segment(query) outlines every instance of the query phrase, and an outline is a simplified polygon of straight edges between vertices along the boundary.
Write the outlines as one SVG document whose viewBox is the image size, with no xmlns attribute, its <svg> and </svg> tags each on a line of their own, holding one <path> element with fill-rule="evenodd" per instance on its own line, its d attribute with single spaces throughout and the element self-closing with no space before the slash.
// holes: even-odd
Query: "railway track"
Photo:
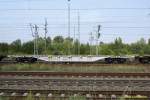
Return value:
<svg viewBox="0 0 150 100">
<path fill-rule="evenodd" d="M 0 72 L 0 76 L 52 76 L 52 77 L 56 76 L 60 77 L 58 76 L 63 77 L 125 77 L 129 78 L 128 77 L 138 78 L 142 77 L 140 78 L 150 78 L 150 73 L 81 73 L 65 72 L 50 72 L 46 71 L 48 72 L 44 71 L 37 72 L 35 71 L 18 71 L 20 72 L 14 71 L 10 71 L 5 72 Z"/>
<path fill-rule="evenodd" d="M 69 73 L 63 72 L 59 73 L 53 72 L 0 72 L 0 96 L 23 96 L 26 94 L 33 93 L 36 97 L 37 95 L 41 96 L 45 96 L 48 97 L 51 93 L 51 96 L 56 97 L 54 96 L 59 96 L 62 98 L 69 97 L 67 96 L 78 94 L 83 95 L 89 98 L 98 98 L 101 96 L 99 95 L 104 95 L 108 97 L 110 97 L 113 95 L 117 96 L 126 95 L 143 95 L 149 97 L 150 95 L 150 73 Z M 94 100 L 100 100 L 98 99 L 91 99 Z"/>
<path fill-rule="evenodd" d="M 62 78 L 52 79 L 40 79 L 36 78 L 32 79 L 25 78 L 19 79 L 13 78 L 15 79 L 1 79 L 0 84 L 1 85 L 0 89 L 9 89 L 26 90 L 46 90 L 44 91 L 53 90 L 62 90 L 79 91 L 102 91 L 100 90 L 106 91 L 110 90 L 111 91 L 123 91 L 127 88 L 132 88 L 133 91 L 149 91 L 150 89 L 150 80 L 148 79 L 131 79 L 133 80 L 125 79 L 90 79 L 79 78 L 77 79 L 66 79 Z"/>
<path fill-rule="evenodd" d="M 0 80 L 0 93 L 8 93 L 6 94 L 15 93 L 27 93 L 31 92 L 35 94 L 37 93 L 46 94 L 52 93 L 53 94 L 59 94 L 63 93 L 67 95 L 69 94 L 73 94 L 72 95 L 77 93 L 80 94 L 86 94 L 90 93 L 90 95 L 106 94 L 113 95 L 111 94 L 120 95 L 124 94 L 136 95 L 141 94 L 139 95 L 144 95 L 149 96 L 150 90 L 150 79 L 135 79 L 131 80 L 127 79 L 104 79 L 101 78 L 97 79 L 84 79 L 86 78 L 70 79 L 59 78 L 55 79 L 40 79 L 36 78 L 32 79 L 25 78 L 19 79 L 15 78 L 7 79 L 4 78 Z"/>
</svg>

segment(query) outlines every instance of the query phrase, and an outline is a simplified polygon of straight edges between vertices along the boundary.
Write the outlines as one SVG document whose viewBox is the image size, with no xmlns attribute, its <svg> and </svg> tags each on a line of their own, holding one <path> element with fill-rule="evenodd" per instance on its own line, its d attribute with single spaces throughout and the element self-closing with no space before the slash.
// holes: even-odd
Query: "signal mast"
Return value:
<svg viewBox="0 0 150 100">
<path fill-rule="evenodd" d="M 98 25 L 98 29 L 96 33 L 96 54 L 98 57 L 99 52 L 98 45 L 99 47 L 99 43 L 98 43 L 101 33 L 100 35 L 101 25 Z"/>
</svg>

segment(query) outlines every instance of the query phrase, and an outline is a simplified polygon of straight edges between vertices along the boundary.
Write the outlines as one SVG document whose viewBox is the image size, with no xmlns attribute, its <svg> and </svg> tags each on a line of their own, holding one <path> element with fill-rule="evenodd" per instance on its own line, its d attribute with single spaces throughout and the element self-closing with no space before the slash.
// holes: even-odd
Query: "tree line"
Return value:
<svg viewBox="0 0 150 100">
<path fill-rule="evenodd" d="M 52 39 L 49 37 L 46 38 L 46 49 L 45 46 L 45 38 L 40 37 L 39 39 L 38 37 L 38 53 L 41 55 L 45 54 L 48 55 L 68 55 L 66 54 L 74 55 L 78 55 L 76 54 L 83 55 L 95 55 L 96 53 L 96 45 L 91 45 L 88 43 L 79 43 L 79 41 L 78 40 L 74 40 L 71 38 L 65 38 L 61 36 L 57 36 Z M 129 44 L 123 43 L 121 38 L 119 37 L 118 39 L 117 37 L 114 41 L 110 43 L 106 43 L 100 42 L 98 46 L 98 51 L 99 55 L 150 55 L 150 38 L 147 43 L 146 40 L 142 38 L 136 42 L 134 43 Z M 29 41 L 22 43 L 22 42 L 19 38 L 11 43 L 0 43 L 0 54 L 11 55 L 20 55 L 27 54 L 32 55 L 34 51 L 34 40 Z"/>
</svg>

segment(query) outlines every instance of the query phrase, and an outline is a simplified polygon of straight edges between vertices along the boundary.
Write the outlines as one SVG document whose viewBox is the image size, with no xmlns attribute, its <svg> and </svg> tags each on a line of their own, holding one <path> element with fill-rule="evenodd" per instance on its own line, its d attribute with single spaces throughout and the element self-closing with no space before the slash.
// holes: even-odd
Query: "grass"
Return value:
<svg viewBox="0 0 150 100">
<path fill-rule="evenodd" d="M 75 97 L 71 96 L 68 100 L 88 100 L 86 98 L 82 96 L 79 96 Z"/>
<path fill-rule="evenodd" d="M 26 97 L 21 97 L 23 98 L 19 97 L 20 98 L 14 97 L 1 97 L 0 95 L 0 100 L 47 100 L 49 99 L 47 99 L 44 97 L 34 97 L 32 93 L 28 93 L 30 94 Z M 78 96 L 74 97 L 75 96 L 69 96 L 71 97 L 68 97 L 68 99 L 63 98 L 65 99 L 61 98 L 62 99 L 58 98 L 53 99 L 55 100 L 86 100 L 86 97 L 82 96 Z M 52 100 L 51 97 L 49 100 Z"/>
<path fill-rule="evenodd" d="M 0 95 L 0 100 L 9 100 L 9 98 L 7 97 L 1 97 Z"/>
<path fill-rule="evenodd" d="M 148 100 L 148 97 L 146 96 L 128 96 L 126 97 L 122 96 L 122 98 L 121 96 L 119 100 L 141 100 L 139 99 L 144 100 Z"/>
<path fill-rule="evenodd" d="M 39 64 L 11 64 L 9 65 L 1 65 L 0 67 L 0 71 L 44 71 L 59 72 L 125 72 L 123 73 L 128 72 L 149 72 L 150 70 L 150 68 L 147 66 L 135 66 L 131 65 L 123 66 L 119 65 L 115 66 L 114 65 L 106 66 L 92 66 L 80 65 L 80 66 L 78 65 L 74 66 L 76 65 L 68 66 L 70 65 L 65 66 L 57 65 Z"/>
</svg>

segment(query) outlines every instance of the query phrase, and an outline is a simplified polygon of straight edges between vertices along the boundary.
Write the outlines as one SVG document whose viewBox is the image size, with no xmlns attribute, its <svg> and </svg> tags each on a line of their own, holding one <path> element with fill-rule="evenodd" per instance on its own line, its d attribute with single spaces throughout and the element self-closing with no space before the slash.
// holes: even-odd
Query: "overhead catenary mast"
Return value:
<svg viewBox="0 0 150 100">
<path fill-rule="evenodd" d="M 34 25 L 30 24 L 30 28 L 31 28 L 32 35 L 34 38 L 34 56 L 38 56 L 38 36 L 39 38 L 38 31 L 39 31 L 38 28 L 39 28 L 36 24 Z"/>
<path fill-rule="evenodd" d="M 70 0 L 68 0 L 68 40 L 70 43 Z M 70 53 L 70 44 L 68 42 L 68 56 Z"/>
<path fill-rule="evenodd" d="M 74 40 L 73 38 L 74 42 L 74 54 L 76 54 L 76 48 L 75 44 L 76 40 L 76 26 L 74 24 Z"/>
<path fill-rule="evenodd" d="M 46 17 L 45 20 L 45 26 L 44 24 L 45 28 L 44 26 L 45 36 L 45 54 L 47 51 L 47 35 L 48 31 L 47 27 L 48 25 Z"/>
<path fill-rule="evenodd" d="M 79 40 L 78 47 L 78 55 L 80 55 L 80 14 L 78 10 L 78 42 Z"/>
<path fill-rule="evenodd" d="M 94 39 L 92 31 L 89 35 L 90 35 L 89 39 L 90 43 L 90 55 L 92 55 L 92 44 Z"/>
</svg>

